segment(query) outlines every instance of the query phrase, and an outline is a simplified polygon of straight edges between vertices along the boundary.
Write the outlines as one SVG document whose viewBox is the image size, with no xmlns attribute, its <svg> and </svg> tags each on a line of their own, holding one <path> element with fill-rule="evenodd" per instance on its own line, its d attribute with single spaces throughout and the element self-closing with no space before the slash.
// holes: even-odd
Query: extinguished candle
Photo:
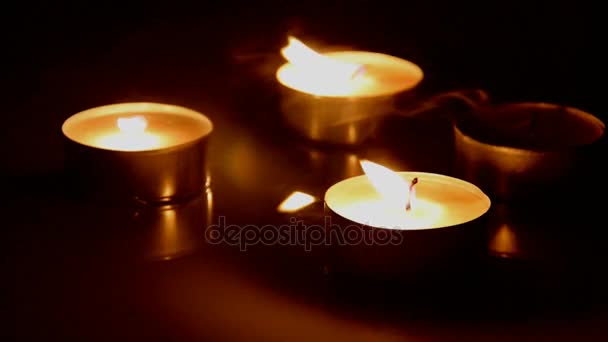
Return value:
<svg viewBox="0 0 608 342">
<path fill-rule="evenodd" d="M 342 181 L 329 188 L 325 196 L 326 205 L 336 214 L 348 220 L 364 225 L 379 228 L 409 230 L 433 229 L 460 225 L 476 219 L 489 210 L 491 201 L 481 190 L 472 184 L 459 179 L 439 174 L 420 172 L 395 172 L 383 166 L 367 161 L 361 161 L 365 175 L 353 177 Z"/>
<path fill-rule="evenodd" d="M 509 103 L 484 106 L 455 120 L 454 125 L 454 138 L 456 154 L 456 169 L 460 176 L 478 185 L 492 195 L 503 200 L 517 200 L 537 198 L 556 198 L 573 189 L 561 185 L 568 184 L 572 178 L 584 178 L 589 172 L 590 163 L 595 159 L 592 146 L 604 136 L 605 126 L 603 122 L 593 115 L 572 107 L 554 104 L 533 103 Z"/>
<path fill-rule="evenodd" d="M 532 151 L 552 151 L 590 144 L 599 139 L 604 132 L 605 126 L 603 122 L 596 117 L 579 109 L 560 105 L 545 103 L 509 103 L 480 109 L 478 114 L 463 118 L 458 124 L 458 129 L 480 141 L 488 144 Z"/>
</svg>

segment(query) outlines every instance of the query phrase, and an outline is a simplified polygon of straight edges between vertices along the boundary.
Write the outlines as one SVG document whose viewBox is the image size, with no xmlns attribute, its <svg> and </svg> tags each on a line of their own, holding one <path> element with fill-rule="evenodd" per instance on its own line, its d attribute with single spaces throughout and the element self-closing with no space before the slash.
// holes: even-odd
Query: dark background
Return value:
<svg viewBox="0 0 608 342">
<path fill-rule="evenodd" d="M 21 2 L 4 10 L 6 67 L 2 130 L 5 227 L 13 251 L 4 260 L 8 269 L 15 270 L 16 325 L 10 332 L 23 339 L 51 336 L 87 338 L 98 336 L 166 337 L 283 338 L 293 332 L 312 338 L 386 338 L 385 325 L 400 338 L 421 335 L 420 340 L 484 340 L 488 337 L 570 340 L 578 336 L 604 341 L 606 297 L 602 290 L 604 259 L 595 257 L 606 237 L 573 239 L 567 231 L 529 231 L 531 254 L 544 255 L 544 243 L 569 250 L 558 258 L 546 256 L 540 265 L 520 260 L 493 269 L 492 287 L 471 295 L 471 315 L 474 319 L 461 326 L 458 313 L 446 320 L 435 310 L 427 322 L 424 311 L 391 316 L 380 305 L 358 300 L 356 296 L 339 299 L 334 287 L 298 278 L 302 270 L 280 263 L 291 259 L 273 250 L 260 252 L 262 262 L 242 253 L 223 261 L 237 276 L 210 262 L 207 252 L 166 264 L 143 265 L 135 271 L 116 258 L 98 260 L 82 241 L 92 242 L 105 219 L 83 224 L 96 209 L 78 211 L 79 206 L 64 200 L 61 176 L 63 167 L 62 122 L 72 114 L 91 107 L 122 101 L 156 101 L 188 106 L 208 115 L 217 126 L 212 152 L 217 211 L 246 224 L 276 220 L 269 211 L 293 185 L 307 185 L 321 192 L 337 175 L 318 178 L 319 170 L 298 169 L 298 157 L 306 154 L 283 142 L 287 134 L 276 130 L 274 113 L 265 107 L 274 98 L 274 70 L 282 62 L 278 52 L 290 33 L 316 47 L 342 46 L 387 53 L 414 61 L 425 71 L 424 85 L 429 92 L 472 87 L 487 89 L 494 101 L 545 101 L 578 107 L 606 120 L 608 108 L 603 98 L 605 25 L 601 6 L 579 1 L 260 1 L 247 3 L 236 1 L 181 3 L 176 1 L 124 2 Z M 313 295 L 287 296 L 294 302 L 321 302 L 322 313 L 296 309 L 266 298 L 288 288 L 310 288 Z M 539 270 L 559 270 L 572 254 L 567 243 L 577 240 L 576 251 L 587 250 L 583 263 L 567 261 L 574 274 L 547 275 Z M 259 294 L 245 285 L 253 269 L 263 275 L 264 291 Z M 601 215 L 573 217 L 589 223 Z M 567 279 L 567 289 L 550 287 Z M 564 316 L 561 298 L 573 299 L 566 307 Z M 590 211 L 602 214 L 600 201 Z M 380 159 L 392 153 L 380 148 Z M 586 293 L 586 285 L 595 283 L 594 290 Z M 338 319 L 324 320 L 329 311 Z M 505 297 L 493 304 L 495 294 Z M 232 323 L 239 327 L 230 334 Z"/>
<path fill-rule="evenodd" d="M 479 87 L 486 89 L 498 101 L 545 101 L 574 106 L 601 116 L 607 110 L 600 93 L 603 80 L 603 20 L 599 6 L 580 1 L 355 1 L 266 1 L 242 2 L 238 1 L 202 2 L 194 4 L 175 2 L 70 2 L 20 3 L 14 12 L 9 5 L 7 20 L 8 48 L 3 49 L 9 58 L 16 57 L 16 64 L 8 64 L 7 103 L 4 127 L 13 132 L 26 123 L 32 135 L 45 135 L 49 127 L 58 127 L 67 114 L 99 104 L 136 99 L 154 99 L 184 103 L 195 98 L 203 112 L 212 112 L 218 101 L 215 92 L 230 97 L 227 79 L 252 81 L 252 73 L 261 82 L 271 82 L 273 69 L 280 61 L 277 51 L 285 42 L 287 34 L 294 34 L 314 46 L 335 45 L 388 53 L 415 61 L 426 72 L 426 83 L 440 89 Z M 48 159 L 50 154 L 38 155 L 42 145 L 35 145 L 10 155 L 34 167 L 40 166 L 40 158 Z M 10 141 L 24 142 L 21 133 L 8 133 Z M 46 150 L 55 146 L 52 140 L 43 142 Z M 9 162 L 8 171 L 22 163 Z"/>
</svg>

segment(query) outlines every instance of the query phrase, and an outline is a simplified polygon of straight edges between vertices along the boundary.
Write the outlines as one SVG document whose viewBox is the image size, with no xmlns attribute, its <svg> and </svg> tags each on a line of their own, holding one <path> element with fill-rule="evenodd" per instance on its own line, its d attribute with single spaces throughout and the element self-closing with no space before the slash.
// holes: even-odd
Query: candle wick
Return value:
<svg viewBox="0 0 608 342">
<path fill-rule="evenodd" d="M 410 211 L 411 210 L 412 194 L 412 193 L 414 190 L 415 185 L 418 183 L 418 179 L 416 176 L 411 182 L 409 187 L 408 198 L 406 203 L 406 207 L 405 209 L 406 211 Z"/>
</svg>

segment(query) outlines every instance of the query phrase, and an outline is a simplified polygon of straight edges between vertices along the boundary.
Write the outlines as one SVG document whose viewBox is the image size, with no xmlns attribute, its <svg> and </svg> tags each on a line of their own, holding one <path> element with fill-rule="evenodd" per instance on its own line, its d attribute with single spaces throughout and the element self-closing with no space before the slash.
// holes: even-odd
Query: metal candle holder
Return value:
<svg viewBox="0 0 608 342">
<path fill-rule="evenodd" d="M 73 188 L 78 194 L 117 201 L 136 199 L 144 203 L 161 204 L 178 202 L 200 195 L 209 184 L 209 178 L 205 158 L 208 139 L 213 127 L 211 121 L 201 113 L 179 106 L 155 103 L 121 103 L 89 109 L 74 115 L 66 120 L 62 128 L 66 139 L 66 169 Z M 154 131 L 161 136 L 169 129 L 176 138 L 155 149 L 126 151 L 108 149 L 91 141 L 104 120 L 114 120 L 118 116 L 128 116 L 136 114 L 160 121 Z"/>
<path fill-rule="evenodd" d="M 584 173 L 590 157 L 591 147 L 604 135 L 605 125 L 593 115 L 575 108 L 545 103 L 509 103 L 507 104 L 481 106 L 469 114 L 456 119 L 453 124 L 456 158 L 456 171 L 459 177 L 476 184 L 489 194 L 504 200 L 545 197 L 550 198 L 552 194 L 563 196 L 571 180 L 578 178 L 584 180 Z"/>
<path fill-rule="evenodd" d="M 359 176 L 346 179 L 330 187 L 325 195 L 325 213 L 331 220 L 325 222 L 325 234 L 331 238 L 329 248 L 332 266 L 337 272 L 356 273 L 378 276 L 393 276 L 412 272 L 436 270 L 453 263 L 463 267 L 470 261 L 475 260 L 486 251 L 485 225 L 486 215 L 491 205 L 490 199 L 478 188 L 471 184 L 454 178 L 436 174 L 410 172 L 398 174 L 411 178 L 410 189 L 419 182 L 433 185 L 427 189 L 427 200 L 436 202 L 424 204 L 425 199 L 417 199 L 418 208 L 402 208 L 404 216 L 396 214 L 397 206 L 387 211 L 378 211 L 379 206 L 390 205 L 389 201 L 380 203 L 373 185 L 369 184 L 365 176 Z M 406 204 L 411 204 L 409 196 Z M 409 214 L 411 220 L 406 220 Z"/>
<path fill-rule="evenodd" d="M 418 94 L 415 88 L 398 93 L 384 96 L 362 97 L 328 97 L 312 95 L 282 86 L 281 91 L 280 109 L 284 122 L 293 130 L 310 141 L 334 145 L 351 146 L 360 145 L 375 135 L 384 120 L 391 115 L 411 117 L 455 103 L 461 104 L 468 108 L 473 108 L 488 101 L 488 96 L 484 91 L 477 89 L 470 89 L 454 90 L 438 93 L 431 96 L 423 97 Z"/>
<path fill-rule="evenodd" d="M 337 214 L 325 204 L 326 223 L 331 223 L 331 227 L 326 227 L 327 234 L 333 237 L 328 248 L 328 258 L 329 266 L 334 272 L 382 278 L 387 277 L 391 278 L 416 273 L 427 273 L 440 272 L 446 268 L 465 267 L 473 266 L 474 262 L 480 260 L 487 252 L 487 233 L 486 228 L 488 215 L 484 214 L 476 219 L 462 224 L 438 229 L 420 230 L 391 230 L 363 225 L 347 219 Z M 351 244 L 337 240 L 336 236 L 344 237 L 355 236 L 365 236 L 376 242 Z M 392 243 L 378 243 L 386 240 L 388 235 Z"/>
<path fill-rule="evenodd" d="M 416 64 L 400 58 L 384 54 L 362 51 L 340 51 L 325 54 L 319 58 L 336 64 L 330 68 L 320 68 L 314 63 L 306 68 L 287 62 L 277 69 L 276 77 L 281 88 L 281 112 L 286 123 L 301 135 L 314 141 L 335 144 L 352 145 L 361 143 L 373 134 L 381 118 L 395 108 L 395 102 L 398 94 L 410 93 L 423 80 L 423 72 Z M 349 78 L 344 80 L 338 75 L 325 76 L 343 63 L 353 63 L 360 66 Z"/>
</svg>

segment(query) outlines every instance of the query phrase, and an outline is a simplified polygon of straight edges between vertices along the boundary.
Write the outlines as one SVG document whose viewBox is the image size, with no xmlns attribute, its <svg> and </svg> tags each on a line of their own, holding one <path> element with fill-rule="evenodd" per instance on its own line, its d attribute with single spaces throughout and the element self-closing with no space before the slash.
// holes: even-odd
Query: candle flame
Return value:
<svg viewBox="0 0 608 342">
<path fill-rule="evenodd" d="M 144 132 L 147 127 L 147 121 L 144 116 L 139 115 L 134 117 L 124 118 L 117 118 L 117 125 L 121 132 L 129 134 L 139 134 Z"/>
<path fill-rule="evenodd" d="M 119 118 L 118 118 L 116 122 L 118 128 L 118 132 L 113 132 L 109 134 L 100 135 L 97 139 L 96 144 L 109 149 L 125 151 L 141 151 L 159 148 L 161 145 L 161 135 L 146 132 L 146 130 L 148 123 L 145 117 L 141 115 Z"/>
<path fill-rule="evenodd" d="M 295 212 L 315 202 L 317 200 L 314 196 L 298 191 L 294 191 L 278 206 L 277 210 L 278 212 L 287 213 Z"/>
<path fill-rule="evenodd" d="M 323 55 L 312 49 L 296 38 L 291 36 L 288 39 L 288 45 L 281 49 L 281 53 L 285 59 L 299 69 L 324 78 L 328 80 L 337 81 L 341 80 L 344 81 L 351 80 L 364 72 L 364 66 L 360 64 L 350 63 L 342 61 Z"/>
<path fill-rule="evenodd" d="M 415 191 L 410 191 L 410 183 L 393 171 L 386 167 L 376 163 L 366 160 L 361 160 L 360 163 L 362 168 L 370 182 L 377 192 L 382 196 L 384 200 L 392 206 L 398 206 L 405 209 L 409 201 L 411 208 L 415 202 Z"/>
</svg>

